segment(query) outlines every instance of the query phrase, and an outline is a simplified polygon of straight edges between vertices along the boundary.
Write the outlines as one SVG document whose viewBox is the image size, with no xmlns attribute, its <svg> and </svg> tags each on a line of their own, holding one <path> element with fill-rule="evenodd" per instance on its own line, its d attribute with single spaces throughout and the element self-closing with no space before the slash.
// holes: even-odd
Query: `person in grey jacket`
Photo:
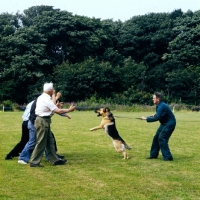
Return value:
<svg viewBox="0 0 200 200">
<path fill-rule="evenodd" d="M 156 106 L 156 114 L 152 116 L 146 117 L 142 116 L 141 118 L 142 120 L 146 120 L 148 122 L 152 122 L 159 121 L 160 125 L 153 139 L 149 157 L 147 158 L 150 159 L 155 159 L 159 156 L 159 151 L 161 150 L 164 162 L 165 161 L 172 161 L 173 157 L 170 151 L 168 143 L 171 136 L 176 126 L 176 120 L 174 115 L 169 106 L 165 103 L 164 103 L 162 94 L 158 92 L 155 92 L 153 96 L 153 102 Z"/>
</svg>

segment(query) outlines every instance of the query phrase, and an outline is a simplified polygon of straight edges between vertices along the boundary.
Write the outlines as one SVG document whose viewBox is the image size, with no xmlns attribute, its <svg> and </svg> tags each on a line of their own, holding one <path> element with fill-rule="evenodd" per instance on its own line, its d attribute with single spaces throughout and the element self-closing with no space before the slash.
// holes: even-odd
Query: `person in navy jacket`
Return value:
<svg viewBox="0 0 200 200">
<path fill-rule="evenodd" d="M 163 100 L 162 94 L 158 92 L 155 92 L 153 96 L 153 102 L 156 106 L 156 114 L 152 116 L 146 117 L 142 116 L 141 118 L 142 120 L 146 120 L 148 122 L 152 122 L 159 121 L 160 125 L 156 132 L 153 139 L 149 157 L 147 158 L 150 159 L 155 159 L 159 156 L 159 151 L 161 150 L 164 162 L 165 161 L 172 161 L 173 157 L 170 151 L 168 143 L 170 137 L 175 129 L 176 124 L 176 120 L 174 115 L 170 108 Z"/>
</svg>

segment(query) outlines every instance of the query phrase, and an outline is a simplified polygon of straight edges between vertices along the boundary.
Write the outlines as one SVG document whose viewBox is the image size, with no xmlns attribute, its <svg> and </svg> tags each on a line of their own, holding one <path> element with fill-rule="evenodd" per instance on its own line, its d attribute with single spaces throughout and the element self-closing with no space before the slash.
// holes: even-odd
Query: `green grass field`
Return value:
<svg viewBox="0 0 200 200">
<path fill-rule="evenodd" d="M 157 200 L 195 200 L 200 199 L 200 119 L 198 112 L 179 112 L 175 113 L 177 120 L 177 127 L 170 140 L 170 148 L 175 161 L 167 162 L 162 161 L 162 155 L 156 160 L 147 160 L 153 136 L 160 122 L 148 123 L 141 120 L 134 119 L 135 117 L 148 116 L 154 113 L 148 113 L 122 112 L 112 111 L 116 118 L 117 129 L 124 140 L 132 147 L 132 151 L 128 151 L 130 160 L 123 160 L 121 155 L 116 152 L 109 137 L 105 134 L 103 129 L 92 132 L 89 129 L 99 124 L 101 119 L 93 111 L 76 111 L 71 113 L 72 119 L 68 119 L 57 115 L 53 116 L 51 128 L 56 138 L 58 149 L 58 153 L 65 156 L 68 160 L 68 164 L 61 166 L 54 166 L 48 162 L 43 158 L 42 163 L 45 168 L 32 168 L 28 165 L 21 165 L 17 163 L 17 158 L 10 160 L 4 160 L 5 156 L 15 145 L 19 141 L 21 136 L 22 112 L 0 112 L 0 200 L 25 200 L 29 199 L 38 200 L 122 200 L 144 200 L 148 199 Z"/>
</svg>

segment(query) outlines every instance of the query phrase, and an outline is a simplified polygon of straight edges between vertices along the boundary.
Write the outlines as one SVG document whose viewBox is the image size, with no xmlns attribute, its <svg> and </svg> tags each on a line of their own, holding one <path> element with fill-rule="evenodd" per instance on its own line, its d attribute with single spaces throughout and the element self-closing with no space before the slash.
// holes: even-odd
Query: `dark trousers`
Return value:
<svg viewBox="0 0 200 200">
<path fill-rule="evenodd" d="M 28 125 L 28 121 L 23 121 L 22 126 L 22 133 L 20 142 L 16 144 L 16 145 L 8 154 L 9 156 L 14 157 L 18 157 L 21 152 L 24 148 L 29 139 L 29 132 Z"/>
<path fill-rule="evenodd" d="M 171 124 L 169 125 L 160 125 L 153 139 L 151 148 L 150 152 L 150 156 L 153 157 L 157 157 L 159 153 L 160 149 L 161 150 L 163 157 L 163 159 L 171 159 L 173 158 L 169 148 L 168 142 L 170 137 L 173 132 L 175 128 L 176 124 Z"/>
<path fill-rule="evenodd" d="M 53 140 L 54 138 L 55 151 L 57 152 L 58 149 L 57 148 L 56 140 L 54 135 L 52 131 L 51 133 L 52 133 Z"/>
</svg>

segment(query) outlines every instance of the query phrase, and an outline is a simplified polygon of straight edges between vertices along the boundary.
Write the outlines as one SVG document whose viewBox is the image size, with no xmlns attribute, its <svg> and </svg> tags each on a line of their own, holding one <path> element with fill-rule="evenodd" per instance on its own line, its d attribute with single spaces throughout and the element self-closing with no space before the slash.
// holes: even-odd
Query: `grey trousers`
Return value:
<svg viewBox="0 0 200 200">
<path fill-rule="evenodd" d="M 32 155 L 30 159 L 30 163 L 37 164 L 39 164 L 40 163 L 44 153 L 45 149 L 46 148 L 48 155 L 48 159 L 53 163 L 59 160 L 60 160 L 57 155 L 55 149 L 54 139 L 50 128 L 51 120 L 51 118 L 45 118 L 37 117 L 35 121 L 36 135 L 36 145 L 32 153 Z"/>
</svg>

